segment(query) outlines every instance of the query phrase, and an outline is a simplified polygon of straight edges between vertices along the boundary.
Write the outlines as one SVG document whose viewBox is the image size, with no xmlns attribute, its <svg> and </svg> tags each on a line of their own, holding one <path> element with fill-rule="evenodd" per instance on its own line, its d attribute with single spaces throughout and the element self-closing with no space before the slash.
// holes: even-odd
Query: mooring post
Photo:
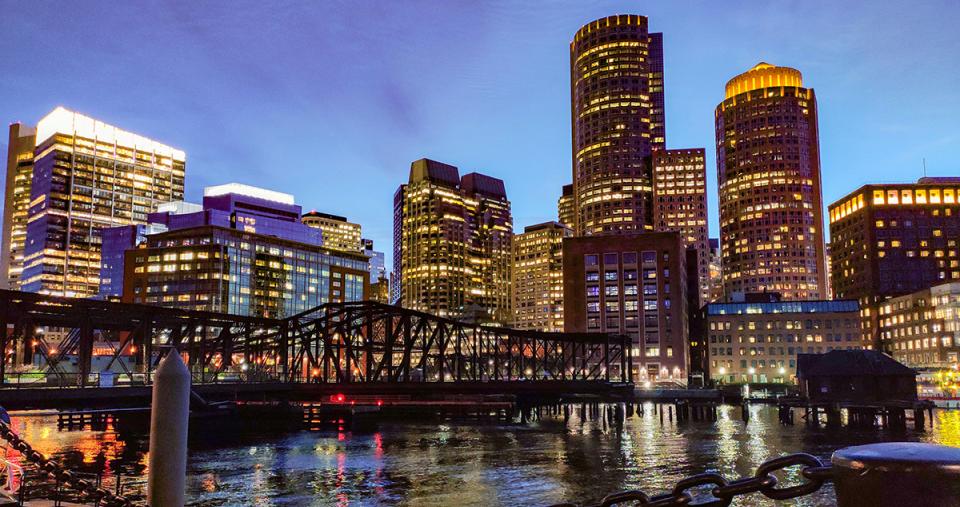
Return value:
<svg viewBox="0 0 960 507">
<path fill-rule="evenodd" d="M 148 504 L 154 506 L 181 506 L 185 504 L 185 488 L 191 376 L 177 349 L 171 349 L 160 363 L 156 371 L 152 394 L 150 439 L 149 446 Z"/>
<path fill-rule="evenodd" d="M 838 450 L 831 457 L 838 507 L 902 507 L 907 505 L 926 506 L 949 506 L 960 505 L 960 448 L 921 443 L 891 442 L 850 447 Z"/>
</svg>

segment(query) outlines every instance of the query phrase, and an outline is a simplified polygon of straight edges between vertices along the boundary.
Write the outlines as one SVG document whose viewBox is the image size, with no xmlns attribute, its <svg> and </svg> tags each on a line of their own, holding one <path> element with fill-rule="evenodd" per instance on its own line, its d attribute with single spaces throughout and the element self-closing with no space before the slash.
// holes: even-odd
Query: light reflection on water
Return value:
<svg viewBox="0 0 960 507">
<path fill-rule="evenodd" d="M 653 492 L 669 490 L 680 478 L 706 471 L 717 471 L 729 479 L 752 473 L 762 461 L 784 453 L 804 451 L 826 458 L 838 447 L 887 440 L 916 440 L 960 446 L 960 411 L 937 411 L 932 432 L 898 434 L 879 431 L 809 429 L 801 424 L 788 428 L 778 424 L 775 406 L 752 406 L 749 424 L 743 424 L 739 407 L 720 406 L 719 421 L 678 423 L 660 419 L 649 403 L 643 417 L 628 418 L 621 429 L 598 422 L 581 421 L 574 413 L 565 425 L 562 418 L 546 418 L 524 426 L 421 421 L 382 424 L 367 432 L 330 431 L 271 434 L 269 427 L 255 434 L 235 435 L 216 434 L 216 440 L 192 438 L 188 483 L 191 506 L 253 505 L 258 506 L 289 505 L 546 505 L 563 501 L 589 502 L 621 489 L 642 489 Z M 144 436 L 121 436 L 113 431 L 58 431 L 54 417 L 14 418 L 14 427 L 43 454 L 58 456 L 74 468 L 93 472 L 98 453 L 103 452 L 107 459 L 106 487 L 118 468 L 127 481 L 139 476 L 131 490 L 143 494 L 147 441 Z M 821 505 L 832 503 L 830 490 L 785 505 Z M 733 505 L 751 506 L 777 505 L 754 494 Z"/>
</svg>

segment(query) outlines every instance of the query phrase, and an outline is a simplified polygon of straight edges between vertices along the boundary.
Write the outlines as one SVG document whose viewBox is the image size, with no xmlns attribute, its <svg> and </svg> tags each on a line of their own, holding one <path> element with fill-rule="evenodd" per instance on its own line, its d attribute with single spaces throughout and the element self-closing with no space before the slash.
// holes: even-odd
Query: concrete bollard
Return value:
<svg viewBox="0 0 960 507">
<path fill-rule="evenodd" d="M 155 507 L 166 507 L 183 506 L 185 502 L 185 491 L 191 376 L 179 353 L 173 348 L 160 363 L 156 371 L 152 394 L 150 441 L 149 448 L 148 504 Z"/>
<path fill-rule="evenodd" d="M 836 451 L 831 458 L 838 505 L 842 507 L 889 507 L 920 506 L 935 507 L 960 505 L 960 449 L 932 444 L 899 442 L 889 442 L 850 447 Z"/>
</svg>

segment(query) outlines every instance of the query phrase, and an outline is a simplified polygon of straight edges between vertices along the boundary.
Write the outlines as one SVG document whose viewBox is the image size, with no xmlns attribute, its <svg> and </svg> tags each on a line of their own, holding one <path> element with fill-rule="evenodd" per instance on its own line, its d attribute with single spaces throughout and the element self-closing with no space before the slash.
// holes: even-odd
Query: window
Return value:
<svg viewBox="0 0 960 507">
<path fill-rule="evenodd" d="M 599 302 L 588 302 L 587 305 L 587 312 L 594 313 L 599 312 Z"/>
<path fill-rule="evenodd" d="M 636 264 L 637 262 L 637 253 L 635 252 L 625 252 L 627 253 L 623 253 L 623 263 L 626 264 Z"/>
<path fill-rule="evenodd" d="M 597 286 L 590 286 L 586 287 L 586 292 L 588 297 L 598 297 L 600 293 L 600 288 Z"/>
<path fill-rule="evenodd" d="M 605 295 L 609 297 L 614 297 L 619 296 L 619 287 L 616 285 L 609 285 L 605 286 Z"/>
<path fill-rule="evenodd" d="M 642 262 L 645 264 L 656 264 L 656 251 L 643 251 L 642 254 Z"/>
<path fill-rule="evenodd" d="M 624 287 L 624 294 L 628 296 L 635 296 L 638 294 L 637 285 L 633 284 L 625 284 Z"/>
<path fill-rule="evenodd" d="M 595 282 L 599 281 L 599 276 L 600 276 L 598 272 L 589 272 L 587 273 L 586 274 L 586 281 L 591 282 Z"/>
<path fill-rule="evenodd" d="M 635 270 L 625 270 L 624 273 L 624 280 L 636 280 L 637 278 L 637 271 Z"/>
<path fill-rule="evenodd" d="M 589 267 L 593 267 L 598 265 L 598 256 L 594 254 L 588 254 L 584 256 L 584 262 L 585 266 Z"/>
<path fill-rule="evenodd" d="M 618 266 L 618 253 L 606 253 L 603 258 L 604 266 Z"/>
<path fill-rule="evenodd" d="M 638 302 L 634 300 L 635 301 L 631 301 L 629 300 L 624 302 L 624 311 L 629 312 L 636 312 L 638 309 Z"/>
<path fill-rule="evenodd" d="M 617 281 L 618 279 L 618 272 L 614 270 L 607 270 L 604 274 L 604 279 L 607 281 Z"/>
<path fill-rule="evenodd" d="M 619 311 L 619 302 L 615 301 L 608 301 L 604 304 L 606 312 L 610 313 L 614 313 Z"/>
</svg>

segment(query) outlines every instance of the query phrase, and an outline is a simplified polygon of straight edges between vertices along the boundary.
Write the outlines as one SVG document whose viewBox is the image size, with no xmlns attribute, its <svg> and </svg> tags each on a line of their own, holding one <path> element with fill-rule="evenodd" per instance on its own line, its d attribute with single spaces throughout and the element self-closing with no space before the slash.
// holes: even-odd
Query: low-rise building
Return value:
<svg viewBox="0 0 960 507">
<path fill-rule="evenodd" d="M 787 301 L 720 303 L 709 304 L 706 308 L 708 342 L 707 346 L 710 379 L 720 383 L 796 383 L 797 355 L 801 353 L 822 353 L 834 350 L 852 350 L 862 348 L 862 338 L 859 328 L 859 305 L 854 299 L 833 301 Z"/>
<path fill-rule="evenodd" d="M 890 299 L 880 305 L 879 320 L 881 345 L 897 360 L 911 367 L 930 369 L 953 369 L 960 363 L 960 282 L 947 282 L 903 296 Z"/>
</svg>

